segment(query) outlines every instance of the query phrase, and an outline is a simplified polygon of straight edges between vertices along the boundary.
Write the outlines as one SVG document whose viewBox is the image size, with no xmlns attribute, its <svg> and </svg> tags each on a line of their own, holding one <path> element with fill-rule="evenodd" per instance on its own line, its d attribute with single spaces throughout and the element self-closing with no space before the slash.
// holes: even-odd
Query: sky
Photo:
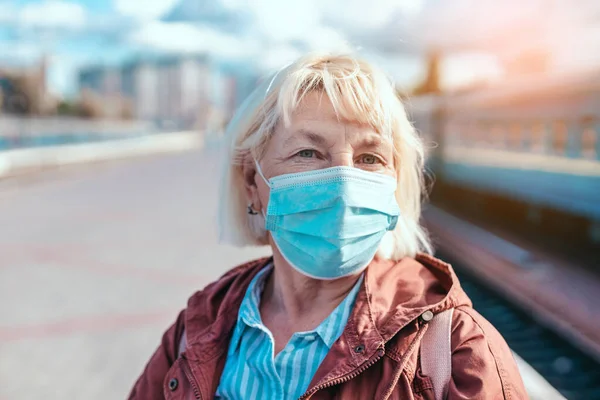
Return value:
<svg viewBox="0 0 600 400">
<path fill-rule="evenodd" d="M 31 65 L 43 55 L 47 56 L 49 67 L 48 83 L 51 92 L 72 97 L 77 91 L 77 70 L 88 65 L 118 65 L 131 58 L 147 55 L 201 53 L 220 61 L 251 64 L 262 72 L 278 69 L 308 50 L 356 51 L 377 63 L 403 86 L 415 81 L 423 74 L 423 55 L 428 49 L 443 48 L 450 54 L 444 65 L 447 80 L 456 83 L 501 76 L 501 64 L 504 59 L 532 46 L 545 47 L 555 55 L 557 68 L 592 68 L 600 63 L 600 37 L 600 0 L 408 0 L 304 0 L 296 1 L 266 0 L 0 0 L 0 65 Z"/>
</svg>

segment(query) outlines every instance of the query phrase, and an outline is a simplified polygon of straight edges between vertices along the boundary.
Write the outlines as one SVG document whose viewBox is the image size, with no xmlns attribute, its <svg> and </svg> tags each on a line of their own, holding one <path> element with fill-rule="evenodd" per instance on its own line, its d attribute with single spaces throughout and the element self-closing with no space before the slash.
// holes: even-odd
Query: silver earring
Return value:
<svg viewBox="0 0 600 400">
<path fill-rule="evenodd" d="M 251 202 L 249 205 L 248 203 L 247 209 L 247 213 L 250 215 L 255 215 L 259 214 L 253 209 Z"/>
</svg>

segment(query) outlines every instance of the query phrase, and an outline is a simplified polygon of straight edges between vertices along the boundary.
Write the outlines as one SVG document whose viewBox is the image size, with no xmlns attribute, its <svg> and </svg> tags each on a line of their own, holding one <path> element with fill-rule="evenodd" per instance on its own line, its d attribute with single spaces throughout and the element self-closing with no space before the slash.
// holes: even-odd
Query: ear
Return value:
<svg viewBox="0 0 600 400">
<path fill-rule="evenodd" d="M 243 177 L 247 201 L 247 203 L 251 204 L 254 210 L 258 211 L 262 209 L 262 205 L 260 199 L 258 191 L 257 180 L 257 171 L 256 166 L 252 157 L 249 153 L 245 158 L 242 169 Z"/>
</svg>

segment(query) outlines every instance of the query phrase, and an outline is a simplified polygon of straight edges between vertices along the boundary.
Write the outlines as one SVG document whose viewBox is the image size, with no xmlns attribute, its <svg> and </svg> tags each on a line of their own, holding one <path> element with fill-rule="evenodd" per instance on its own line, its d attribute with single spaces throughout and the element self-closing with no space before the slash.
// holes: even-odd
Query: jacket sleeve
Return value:
<svg viewBox="0 0 600 400">
<path fill-rule="evenodd" d="M 160 400 L 164 399 L 163 390 L 163 382 L 167 373 L 177 358 L 179 342 L 184 329 L 184 311 L 181 311 L 175 323 L 164 333 L 160 344 L 146 365 L 144 370 L 133 387 L 128 398 L 130 400 Z"/>
<path fill-rule="evenodd" d="M 471 399 L 481 399 L 488 400 L 503 399 L 521 400 L 529 398 L 525 390 L 524 385 L 511 351 L 503 338 L 495 328 L 477 312 L 470 307 L 457 307 L 454 313 L 451 338 L 452 346 L 452 377 L 449 385 L 448 400 Z"/>
</svg>

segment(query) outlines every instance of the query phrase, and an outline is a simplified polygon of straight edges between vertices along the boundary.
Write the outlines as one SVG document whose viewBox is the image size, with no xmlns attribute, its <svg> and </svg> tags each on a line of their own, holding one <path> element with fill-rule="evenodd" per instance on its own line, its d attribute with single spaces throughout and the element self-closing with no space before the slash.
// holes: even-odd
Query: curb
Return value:
<svg viewBox="0 0 600 400">
<path fill-rule="evenodd" d="M 17 149 L 0 152 L 0 178 L 28 171 L 33 171 L 49 167 L 58 167 L 66 165 L 111 160 L 154 154 L 180 152 L 202 147 L 203 141 L 201 132 L 195 131 L 184 131 L 171 133 L 155 134 L 133 138 L 124 139 L 95 143 L 90 143 L 34 148 Z"/>
</svg>

